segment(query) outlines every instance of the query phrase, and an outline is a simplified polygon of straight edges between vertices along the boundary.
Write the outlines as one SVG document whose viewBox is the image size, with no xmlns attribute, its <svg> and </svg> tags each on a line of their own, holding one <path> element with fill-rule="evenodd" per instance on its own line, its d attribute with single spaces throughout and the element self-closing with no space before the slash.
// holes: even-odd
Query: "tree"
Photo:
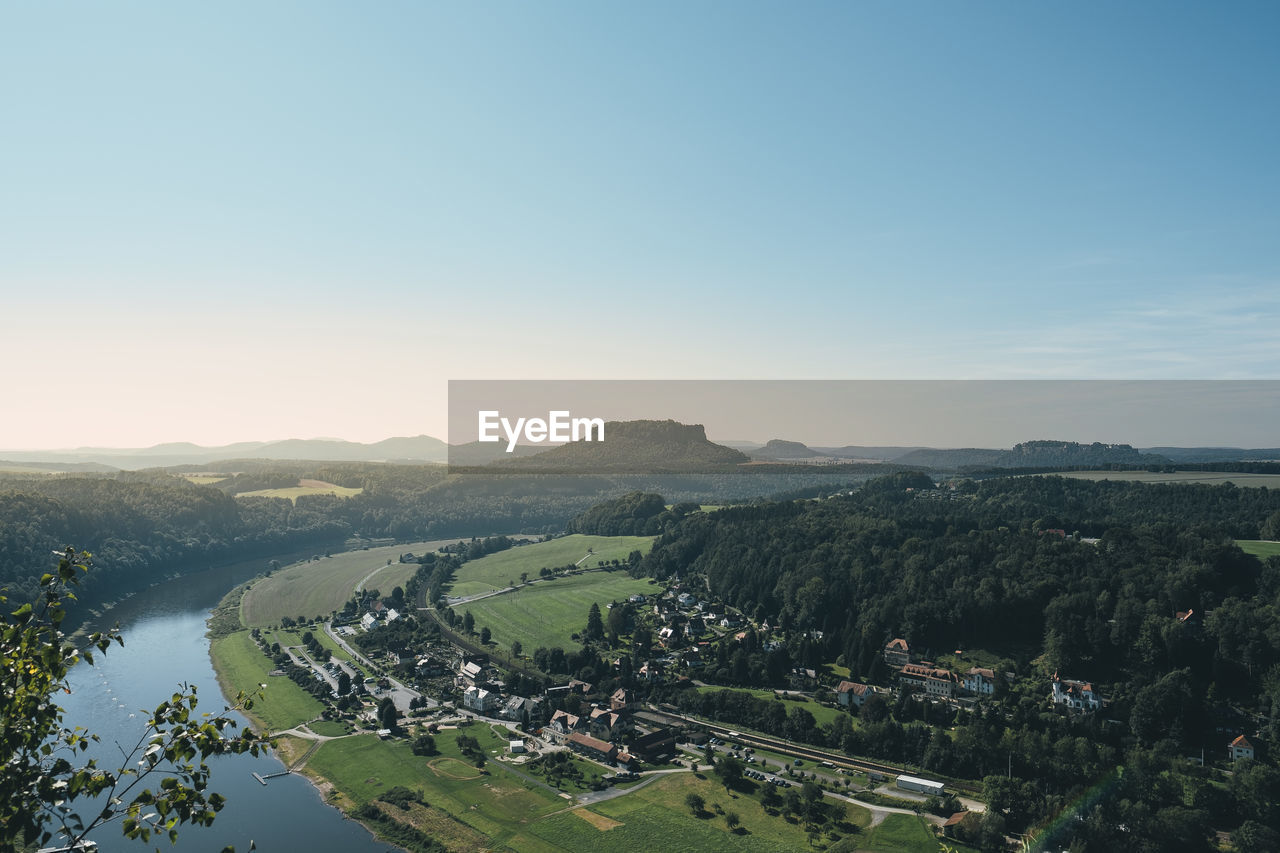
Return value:
<svg viewBox="0 0 1280 853">
<path fill-rule="evenodd" d="M 690 792 L 685 798 L 685 802 L 695 816 L 701 815 L 705 807 L 705 800 L 700 794 Z"/>
<path fill-rule="evenodd" d="M 67 547 L 56 571 L 41 576 L 37 601 L 7 613 L 7 606 L 0 607 L 0 763 L 5 769 L 0 776 L 0 850 L 45 845 L 57 835 L 59 846 L 74 846 L 102 824 L 119 818 L 123 835 L 145 841 L 162 833 L 174 841 L 182 824 L 211 825 L 226 799 L 208 789 L 211 774 L 205 760 L 214 755 L 263 752 L 270 741 L 248 729 L 236 734 L 237 725 L 227 713 L 252 708 L 253 698 L 242 694 L 222 715 L 196 714 L 196 688 L 186 684 L 157 707 L 118 769 L 101 768 L 95 758 L 81 761 L 80 756 L 97 737 L 80 729 L 67 729 L 62 723 L 65 711 L 51 699 L 68 689 L 66 676 L 77 659 L 93 665 L 95 649 L 104 654 L 113 642 L 123 645 L 123 637 L 116 631 L 92 634 L 83 649 L 68 641 L 60 628 L 65 616 L 64 604 L 87 569 L 87 556 Z M 73 808 L 76 799 L 100 797 L 106 805 L 86 822 Z M 141 787 L 145 780 L 161 776 L 157 790 Z M 8 600 L 0 594 L 0 606 Z"/>
<path fill-rule="evenodd" d="M 517 658 L 521 657 L 523 649 L 521 641 L 517 639 L 512 641 L 511 645 L 511 649 L 513 657 Z"/>
<path fill-rule="evenodd" d="M 740 823 L 740 817 L 735 811 L 727 811 L 724 816 L 726 826 L 731 830 L 736 829 Z"/>
<path fill-rule="evenodd" d="M 352 683 L 350 675 L 344 670 L 339 673 L 337 681 L 337 692 L 339 696 L 344 696 L 351 692 Z"/>
<path fill-rule="evenodd" d="M 604 629 L 602 617 L 598 603 L 593 602 L 589 611 L 586 633 L 587 640 L 598 640 L 603 638 L 604 634 Z"/>
<path fill-rule="evenodd" d="M 741 761 L 731 755 L 727 755 L 717 763 L 716 769 L 726 789 L 736 786 L 741 780 L 743 776 L 743 766 Z"/>
<path fill-rule="evenodd" d="M 473 615 L 468 609 L 464 614 L 463 621 L 463 625 L 465 633 L 470 634 L 474 632 L 475 620 Z"/>
<path fill-rule="evenodd" d="M 377 718 L 381 727 L 385 729 L 396 729 L 397 721 L 399 715 L 394 703 L 390 697 L 384 697 L 379 704 L 377 711 Z"/>
<path fill-rule="evenodd" d="M 492 637 L 490 628 L 487 625 L 481 628 L 480 637 L 481 645 L 488 645 L 490 642 Z"/>
<path fill-rule="evenodd" d="M 421 756 L 428 756 L 437 754 L 437 749 L 434 738 L 431 734 L 423 733 L 414 739 L 411 748 L 413 754 Z"/>
</svg>

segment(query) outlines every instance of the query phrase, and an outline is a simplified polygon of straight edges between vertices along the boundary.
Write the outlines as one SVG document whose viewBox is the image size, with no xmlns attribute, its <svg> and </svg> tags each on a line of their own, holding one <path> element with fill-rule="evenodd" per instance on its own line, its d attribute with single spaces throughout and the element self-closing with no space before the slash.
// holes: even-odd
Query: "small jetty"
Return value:
<svg viewBox="0 0 1280 853">
<path fill-rule="evenodd" d="M 268 780 L 274 778 L 290 774 L 291 770 L 285 769 L 274 773 L 268 774 L 264 776 L 256 772 L 252 772 L 252 776 L 263 785 L 267 785 Z"/>
</svg>

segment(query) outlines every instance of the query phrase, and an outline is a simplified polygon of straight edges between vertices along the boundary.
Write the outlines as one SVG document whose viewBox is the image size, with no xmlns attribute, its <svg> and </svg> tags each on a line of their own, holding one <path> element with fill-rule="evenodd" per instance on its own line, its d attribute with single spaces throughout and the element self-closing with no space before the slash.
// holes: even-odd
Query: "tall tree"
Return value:
<svg viewBox="0 0 1280 853">
<path fill-rule="evenodd" d="M 602 617 L 598 603 L 593 602 L 589 611 L 586 633 L 587 640 L 598 640 L 604 637 L 604 629 Z"/>
</svg>

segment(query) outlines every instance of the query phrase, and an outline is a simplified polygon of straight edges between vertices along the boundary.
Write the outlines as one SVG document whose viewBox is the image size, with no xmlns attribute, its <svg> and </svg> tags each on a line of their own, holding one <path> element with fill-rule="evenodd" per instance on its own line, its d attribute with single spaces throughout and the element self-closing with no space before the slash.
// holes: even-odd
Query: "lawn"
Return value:
<svg viewBox="0 0 1280 853">
<path fill-rule="evenodd" d="M 791 851 L 810 848 L 802 825 L 788 822 L 784 817 L 767 815 L 759 801 L 747 793 L 728 793 L 713 775 L 702 779 L 691 773 L 674 774 L 617 799 L 607 801 L 540 820 L 531 827 L 534 834 L 564 849 L 627 853 L 638 850 L 757 851 Z M 684 800 L 692 792 L 705 798 L 706 810 L 702 816 L 694 816 Z M 718 810 L 737 813 L 741 822 L 739 831 L 730 831 Z M 849 818 L 855 823 L 869 823 L 869 813 L 860 807 L 848 806 Z"/>
<path fill-rule="evenodd" d="M 1236 544 L 1246 553 L 1253 555 L 1265 560 L 1267 557 L 1276 556 L 1280 556 L 1280 541 L 1256 540 L 1236 540 Z"/>
<path fill-rule="evenodd" d="M 632 551 L 639 550 L 644 553 L 649 550 L 655 537 L 622 536 L 618 537 L 591 536 L 575 534 L 540 543 L 515 547 L 466 563 L 457 571 L 449 594 L 456 597 L 472 595 L 503 588 L 519 582 L 522 573 L 536 579 L 542 567 L 558 569 L 568 565 L 579 565 L 584 568 L 595 566 L 602 560 L 607 563 L 615 559 L 625 561 Z"/>
<path fill-rule="evenodd" d="M 497 762 L 490 761 L 482 774 L 457 748 L 456 739 L 461 732 L 476 738 L 487 752 L 502 749 L 506 745 L 484 725 L 458 730 L 443 730 L 435 736 L 439 756 L 423 757 L 413 755 L 406 740 L 383 741 L 370 734 L 325 742 L 308 762 L 308 769 L 326 777 L 342 795 L 338 803 L 347 807 L 371 801 L 397 784 L 419 792 L 433 809 L 455 817 L 495 843 L 507 842 L 534 820 L 564 807 L 566 801 L 509 773 Z"/>
<path fill-rule="evenodd" d="M 889 853 L 913 853 L 939 850 L 939 843 L 922 819 L 913 816 L 900 814 L 889 814 L 885 820 L 870 830 L 867 849 Z"/>
<path fill-rule="evenodd" d="M 613 600 L 622 601 L 634 593 L 647 593 L 657 589 L 646 580 L 633 578 L 621 572 L 593 572 L 536 583 L 511 592 L 458 605 L 453 609 L 460 614 L 470 611 L 475 619 L 475 631 L 487 626 L 491 630 L 493 641 L 503 648 L 509 648 L 513 640 L 520 640 L 527 655 L 540 646 L 569 648 L 572 644 L 571 635 L 585 630 L 591 603 L 599 603 L 603 616 L 607 616 L 606 605 Z"/>
<path fill-rule="evenodd" d="M 323 711 L 323 704 L 285 677 L 271 677 L 272 662 L 257 648 L 247 631 L 241 631 L 211 641 L 211 655 L 224 695 L 231 697 L 241 690 L 249 691 L 265 683 L 264 695 L 248 713 L 257 724 L 271 731 L 283 730 L 315 718 Z"/>
<path fill-rule="evenodd" d="M 351 596 L 357 585 L 366 582 L 366 586 L 388 593 L 397 585 L 403 585 L 417 568 L 417 564 L 400 564 L 397 559 L 405 552 L 420 554 L 457 541 L 452 539 L 381 547 L 337 553 L 332 556 L 300 562 L 281 568 L 268 577 L 254 581 L 241 601 L 241 620 L 248 627 L 259 627 L 277 623 L 284 617 L 311 619 L 341 608 Z"/>
</svg>

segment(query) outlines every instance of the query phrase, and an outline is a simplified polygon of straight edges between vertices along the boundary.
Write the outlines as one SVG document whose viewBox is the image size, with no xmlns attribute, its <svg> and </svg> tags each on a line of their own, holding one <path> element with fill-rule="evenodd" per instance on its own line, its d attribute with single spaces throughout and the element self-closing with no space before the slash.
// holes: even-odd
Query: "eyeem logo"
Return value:
<svg viewBox="0 0 1280 853">
<path fill-rule="evenodd" d="M 498 442 L 502 440 L 499 430 L 505 435 L 507 442 L 506 452 L 513 453 L 521 436 L 529 443 L 563 443 L 571 441 L 604 441 L 604 422 L 602 418 L 572 418 L 569 411 L 549 411 L 547 419 L 537 418 L 517 418 L 514 424 L 495 410 L 480 410 L 478 414 L 478 433 L 480 442 Z"/>
</svg>

